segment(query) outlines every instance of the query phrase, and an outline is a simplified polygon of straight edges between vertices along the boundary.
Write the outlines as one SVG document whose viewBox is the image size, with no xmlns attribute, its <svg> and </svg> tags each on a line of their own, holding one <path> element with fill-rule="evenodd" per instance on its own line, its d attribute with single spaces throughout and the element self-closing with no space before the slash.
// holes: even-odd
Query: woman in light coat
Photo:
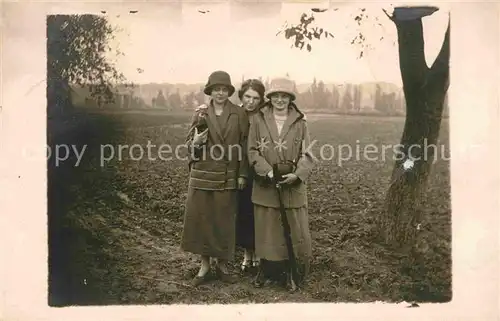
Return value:
<svg viewBox="0 0 500 321">
<path fill-rule="evenodd" d="M 287 78 L 273 79 L 266 95 L 270 100 L 252 118 L 248 138 L 248 150 L 249 164 L 255 172 L 256 176 L 253 186 L 252 201 L 254 205 L 255 233 L 255 251 L 257 256 L 264 260 L 286 263 L 288 259 L 288 254 L 280 214 L 278 196 L 276 187 L 273 183 L 273 164 L 289 164 L 290 170 L 282 174 L 284 180 L 279 183 L 283 187 L 282 200 L 291 230 L 291 238 L 295 255 L 303 279 L 308 272 L 312 250 L 308 218 L 307 199 L 307 180 L 315 163 L 315 158 L 309 150 L 310 142 L 309 130 L 305 116 L 293 102 L 296 98 L 292 81 Z M 263 285 L 265 280 L 264 272 L 261 268 L 255 280 L 255 285 L 259 287 Z"/>
<path fill-rule="evenodd" d="M 228 271 L 227 261 L 234 259 L 235 247 L 236 218 L 238 209 L 238 191 L 245 187 L 248 174 L 247 142 L 248 128 L 248 118 L 244 109 L 230 102 L 228 98 L 234 93 L 235 89 L 231 83 L 230 77 L 226 72 L 218 71 L 211 74 L 203 92 L 211 97 L 210 103 L 204 108 L 195 112 L 187 137 L 186 142 L 191 151 L 189 162 L 190 173 L 181 245 L 181 249 L 201 256 L 201 265 L 198 273 L 191 282 L 196 286 L 212 278 L 210 258 L 214 258 L 218 261 L 214 276 L 226 282 L 233 283 L 237 280 Z"/>
</svg>

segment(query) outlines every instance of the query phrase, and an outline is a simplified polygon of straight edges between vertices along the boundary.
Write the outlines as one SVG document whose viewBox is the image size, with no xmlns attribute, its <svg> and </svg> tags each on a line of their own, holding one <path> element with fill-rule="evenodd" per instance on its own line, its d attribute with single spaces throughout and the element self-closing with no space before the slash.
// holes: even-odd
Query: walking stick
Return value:
<svg viewBox="0 0 500 321">
<path fill-rule="evenodd" d="M 273 176 L 276 184 L 275 184 L 277 191 L 280 208 L 280 215 L 283 227 L 283 231 L 287 249 L 288 254 L 287 279 L 289 275 L 289 279 L 291 286 L 291 290 L 293 291 L 297 290 L 298 278 L 297 264 L 293 248 L 291 237 L 291 231 L 289 223 L 286 215 L 286 211 L 283 203 L 282 196 L 282 187 L 279 183 L 282 179 L 282 177 L 278 170 L 277 164 L 273 164 Z"/>
</svg>

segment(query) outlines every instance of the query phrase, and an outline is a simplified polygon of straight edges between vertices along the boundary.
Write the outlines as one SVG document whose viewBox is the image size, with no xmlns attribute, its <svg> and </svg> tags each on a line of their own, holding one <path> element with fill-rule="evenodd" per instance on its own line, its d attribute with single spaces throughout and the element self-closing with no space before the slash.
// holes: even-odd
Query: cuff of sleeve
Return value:
<svg viewBox="0 0 500 321">
<path fill-rule="evenodd" d="M 200 149 L 202 147 L 203 147 L 204 144 L 196 145 L 192 143 L 189 145 L 193 148 Z"/>
<path fill-rule="evenodd" d="M 272 173 L 273 169 L 270 165 L 266 164 L 266 165 L 263 171 L 264 173 L 262 174 L 266 177 L 269 177 L 269 173 Z"/>
<path fill-rule="evenodd" d="M 300 171 L 296 171 L 295 174 L 301 182 L 305 182 L 307 178 L 306 175 L 307 177 L 306 173 Z"/>
</svg>

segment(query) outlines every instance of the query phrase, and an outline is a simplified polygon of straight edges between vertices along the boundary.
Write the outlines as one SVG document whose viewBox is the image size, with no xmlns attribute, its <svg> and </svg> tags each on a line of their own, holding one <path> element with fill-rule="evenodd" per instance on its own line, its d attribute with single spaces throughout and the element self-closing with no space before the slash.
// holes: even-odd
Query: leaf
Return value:
<svg viewBox="0 0 500 321">
<path fill-rule="evenodd" d="M 311 49 L 312 49 L 310 44 L 307 44 L 307 49 L 310 53 Z"/>
<path fill-rule="evenodd" d="M 304 12 L 301 16 L 300 20 L 301 24 L 304 24 L 306 22 L 306 18 L 307 16 Z"/>
</svg>

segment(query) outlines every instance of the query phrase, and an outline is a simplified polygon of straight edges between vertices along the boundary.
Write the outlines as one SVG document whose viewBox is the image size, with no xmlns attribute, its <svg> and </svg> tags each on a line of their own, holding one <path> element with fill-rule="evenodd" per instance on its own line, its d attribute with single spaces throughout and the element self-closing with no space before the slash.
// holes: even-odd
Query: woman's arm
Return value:
<svg viewBox="0 0 500 321">
<path fill-rule="evenodd" d="M 311 146 L 310 136 L 307 123 L 306 121 L 303 121 L 303 134 L 302 141 L 303 143 L 299 159 L 297 163 L 297 167 L 295 173 L 299 179 L 303 182 L 305 182 L 309 176 L 317 160 L 316 158 L 308 148 L 313 146 Z"/>
<path fill-rule="evenodd" d="M 258 142 L 260 142 L 260 137 L 258 129 L 258 121 L 259 120 L 255 119 L 250 122 L 250 126 L 248 138 L 248 152 L 249 166 L 253 167 L 256 174 L 263 177 L 268 176 L 271 171 L 272 174 L 272 167 L 261 154 L 261 152 L 259 149 Z M 252 117 L 257 117 L 256 115 Z"/>
<path fill-rule="evenodd" d="M 188 157 L 188 165 L 190 169 L 192 164 L 192 163 L 198 160 L 202 150 L 202 145 L 198 146 L 193 145 L 193 140 L 195 132 L 195 128 L 198 122 L 198 114 L 199 113 L 195 112 L 192 118 L 190 127 L 189 128 L 188 132 L 185 139 L 185 145 L 187 146 L 188 152 L 187 159 Z"/>
</svg>

